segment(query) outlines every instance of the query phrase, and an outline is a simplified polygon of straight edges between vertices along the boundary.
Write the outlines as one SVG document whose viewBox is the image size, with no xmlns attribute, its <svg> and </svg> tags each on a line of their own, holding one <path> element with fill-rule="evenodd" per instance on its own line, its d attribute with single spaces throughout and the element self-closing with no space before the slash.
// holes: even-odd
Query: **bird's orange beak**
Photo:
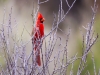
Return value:
<svg viewBox="0 0 100 75">
<path fill-rule="evenodd" d="M 44 23 L 45 19 L 43 17 L 41 21 L 43 21 Z"/>
</svg>

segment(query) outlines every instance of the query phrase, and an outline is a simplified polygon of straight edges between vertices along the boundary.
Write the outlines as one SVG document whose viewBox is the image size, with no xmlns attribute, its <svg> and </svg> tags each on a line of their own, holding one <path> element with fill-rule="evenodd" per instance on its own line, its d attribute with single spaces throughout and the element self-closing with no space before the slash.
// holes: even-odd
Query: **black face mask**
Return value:
<svg viewBox="0 0 100 75">
<path fill-rule="evenodd" d="M 40 22 L 43 23 L 42 18 L 40 18 Z"/>
</svg>

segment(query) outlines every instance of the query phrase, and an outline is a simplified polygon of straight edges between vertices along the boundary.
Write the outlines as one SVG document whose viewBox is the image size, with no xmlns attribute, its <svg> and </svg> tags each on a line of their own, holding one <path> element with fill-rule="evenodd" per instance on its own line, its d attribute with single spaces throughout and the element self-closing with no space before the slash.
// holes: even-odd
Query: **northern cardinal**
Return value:
<svg viewBox="0 0 100 75">
<path fill-rule="evenodd" d="M 35 50 L 35 56 L 36 58 L 35 59 L 38 66 L 41 66 L 40 51 L 41 44 L 43 41 L 42 40 L 43 35 L 44 37 L 44 25 L 43 24 L 44 20 L 45 20 L 40 12 L 38 12 L 37 19 L 35 27 L 33 27 L 32 31 L 31 36 L 35 36 L 32 38 L 32 43 L 34 48 L 32 49 Z M 42 41 L 42 42 L 41 42 L 41 41 Z"/>
</svg>

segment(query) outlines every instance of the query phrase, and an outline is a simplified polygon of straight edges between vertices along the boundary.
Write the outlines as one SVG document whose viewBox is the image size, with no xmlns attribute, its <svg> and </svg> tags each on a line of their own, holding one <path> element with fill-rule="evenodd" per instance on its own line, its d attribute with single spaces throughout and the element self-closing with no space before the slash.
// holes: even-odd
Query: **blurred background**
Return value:
<svg viewBox="0 0 100 75">
<path fill-rule="evenodd" d="M 81 55 L 82 47 L 82 35 L 81 30 L 85 35 L 85 31 L 87 31 L 81 26 L 86 26 L 90 21 L 92 16 L 92 12 L 91 7 L 93 4 L 94 0 L 76 0 L 76 2 L 71 10 L 67 15 L 63 22 L 60 23 L 59 27 L 67 33 L 69 27 L 70 29 L 71 27 L 71 33 L 69 41 L 68 46 L 69 57 L 78 52 L 78 55 Z M 23 35 L 23 37 L 24 41 L 28 41 L 31 38 L 29 33 L 31 33 L 33 23 L 31 13 L 32 15 L 33 5 L 35 10 L 37 9 L 37 0 L 0 0 L 0 23 L 4 22 L 3 21 L 4 16 L 4 12 L 6 14 L 5 18 L 5 22 L 7 25 L 9 17 L 9 13 L 11 13 L 11 6 L 12 8 L 12 26 L 16 24 L 18 25 L 18 30 L 14 30 L 16 33 L 17 31 L 18 38 L 20 38 L 21 33 L 24 27 L 25 26 L 28 32 L 24 32 Z M 58 13 L 59 8 L 60 0 L 49 0 L 49 1 L 40 5 L 40 9 L 39 10 L 43 15 L 45 19 L 44 26 L 45 24 L 45 34 L 47 34 L 49 33 L 52 26 L 52 25 L 54 18 L 53 13 Z M 92 51 L 93 49 L 95 59 L 96 67 L 97 73 L 100 67 L 99 52 L 100 54 L 100 42 L 98 39 L 98 42 L 92 47 Z M 95 21 L 94 27 L 95 33 L 96 33 L 100 34 L 100 20 L 100 7 L 99 9 L 100 4 L 100 0 L 97 0 L 98 7 L 96 16 Z M 87 63 L 88 64 L 88 68 L 87 66 L 85 71 L 88 69 L 90 71 L 91 75 L 93 75 L 93 68 L 92 64 L 93 64 L 91 59 L 89 59 Z M 68 9 L 68 7 L 66 1 L 66 0 L 62 0 L 62 7 L 65 13 Z M 58 35 L 63 37 L 61 38 L 65 39 L 63 41 L 66 39 L 63 35 L 62 32 L 58 31 Z M 74 66 L 75 71 L 75 73 L 78 67 L 77 66 L 78 61 L 77 60 Z M 27 49 L 31 50 L 31 44 L 32 43 L 28 44 Z M 70 6 L 74 0 L 68 0 L 69 4 Z M 2 58 L 0 58 L 0 63 L 3 63 Z M 41 0 L 39 1 L 43 1 L 45 0 Z"/>
</svg>

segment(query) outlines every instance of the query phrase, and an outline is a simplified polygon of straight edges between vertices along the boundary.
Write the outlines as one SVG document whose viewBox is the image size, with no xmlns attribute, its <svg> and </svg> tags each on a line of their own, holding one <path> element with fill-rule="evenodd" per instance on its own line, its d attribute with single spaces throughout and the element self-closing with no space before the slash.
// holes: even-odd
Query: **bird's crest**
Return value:
<svg viewBox="0 0 100 75">
<path fill-rule="evenodd" d="M 38 11 L 38 15 L 37 19 L 39 20 L 44 17 L 42 15 L 40 12 L 39 13 Z"/>
</svg>

